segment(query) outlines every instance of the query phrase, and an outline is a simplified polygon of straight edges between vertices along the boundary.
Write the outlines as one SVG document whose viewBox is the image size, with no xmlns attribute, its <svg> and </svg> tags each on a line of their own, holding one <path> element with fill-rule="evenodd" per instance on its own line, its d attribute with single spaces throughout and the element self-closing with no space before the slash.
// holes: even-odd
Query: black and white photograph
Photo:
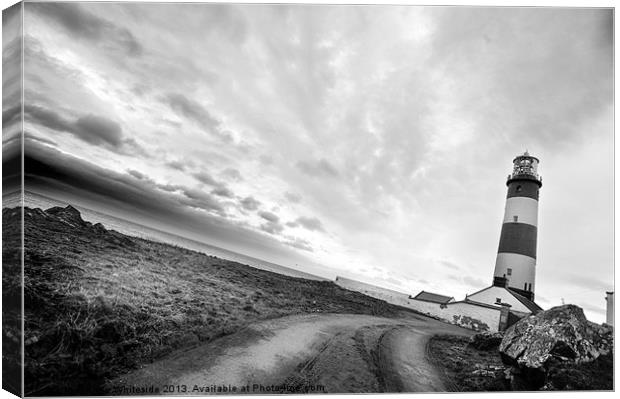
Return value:
<svg viewBox="0 0 620 399">
<path fill-rule="evenodd" d="M 565 6 L 289 3 L 2 1 L 2 389 L 20 397 L 103 396 L 267 395 L 579 391 L 614 391 L 614 8 L 610 6 Z"/>
</svg>

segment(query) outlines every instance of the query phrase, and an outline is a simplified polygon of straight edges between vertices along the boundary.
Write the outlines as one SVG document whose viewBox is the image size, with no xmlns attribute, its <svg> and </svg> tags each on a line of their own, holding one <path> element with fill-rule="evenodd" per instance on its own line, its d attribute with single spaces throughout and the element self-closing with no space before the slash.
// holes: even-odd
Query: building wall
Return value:
<svg viewBox="0 0 620 399">
<path fill-rule="evenodd" d="M 453 324 L 480 331 L 498 331 L 499 327 L 501 313 L 500 308 L 491 308 L 464 302 L 453 302 L 448 304 L 442 305 L 435 303 L 411 299 L 410 298 L 408 307 L 420 312 Z"/>
<path fill-rule="evenodd" d="M 467 295 L 470 300 L 487 304 L 492 305 L 496 303 L 496 299 L 500 298 L 502 303 L 507 303 L 511 305 L 511 311 L 516 312 L 531 313 L 529 309 L 511 294 L 503 287 L 492 286 L 475 294 Z"/>
<path fill-rule="evenodd" d="M 383 300 L 389 303 L 409 308 L 411 309 L 449 323 L 480 331 L 498 331 L 500 319 L 500 308 L 491 308 L 464 302 L 453 302 L 443 305 L 437 303 L 412 299 L 409 295 L 395 291 L 353 280 L 340 277 L 336 277 L 335 283 L 343 288 L 359 292 L 372 297 Z M 515 298 L 504 290 L 502 300 L 509 295 L 514 299 Z M 495 296 L 492 301 L 495 302 Z"/>
</svg>

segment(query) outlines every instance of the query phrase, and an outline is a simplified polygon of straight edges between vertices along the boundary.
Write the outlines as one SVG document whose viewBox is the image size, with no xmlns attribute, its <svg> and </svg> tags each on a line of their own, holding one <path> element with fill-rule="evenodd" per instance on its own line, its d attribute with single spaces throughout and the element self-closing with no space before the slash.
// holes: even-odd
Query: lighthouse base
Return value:
<svg viewBox="0 0 620 399">
<path fill-rule="evenodd" d="M 495 276 L 493 280 L 493 286 L 495 287 L 508 288 L 512 291 L 524 297 L 533 302 L 535 298 L 534 292 L 515 288 L 513 287 L 509 287 L 509 280 L 504 277 L 499 277 Z"/>
<path fill-rule="evenodd" d="M 535 300 L 535 296 L 534 292 L 510 287 L 509 289 L 526 298 L 531 301 L 533 301 Z"/>
</svg>

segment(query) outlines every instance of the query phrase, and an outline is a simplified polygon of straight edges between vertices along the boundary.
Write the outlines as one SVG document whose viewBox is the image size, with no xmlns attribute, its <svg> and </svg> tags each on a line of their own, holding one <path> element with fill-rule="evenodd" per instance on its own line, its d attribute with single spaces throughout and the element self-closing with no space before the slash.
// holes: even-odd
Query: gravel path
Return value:
<svg viewBox="0 0 620 399">
<path fill-rule="evenodd" d="M 162 394 L 209 394 L 224 390 L 230 393 L 248 393 L 263 394 L 283 389 L 298 392 L 357 392 L 428 392 L 445 390 L 436 371 L 425 355 L 427 341 L 433 334 L 442 333 L 470 335 L 471 331 L 416 315 L 404 318 L 386 318 L 364 315 L 333 314 L 293 315 L 292 316 L 258 322 L 232 335 L 217 339 L 205 345 L 179 352 L 110 382 L 107 386 L 111 393 L 128 394 L 135 393 L 137 389 L 156 389 Z"/>
</svg>

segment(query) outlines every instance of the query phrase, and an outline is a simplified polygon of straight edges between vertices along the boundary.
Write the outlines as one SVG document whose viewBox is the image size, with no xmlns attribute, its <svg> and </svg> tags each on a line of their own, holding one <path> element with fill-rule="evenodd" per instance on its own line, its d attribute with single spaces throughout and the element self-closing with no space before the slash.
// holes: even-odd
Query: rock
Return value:
<svg viewBox="0 0 620 399">
<path fill-rule="evenodd" d="M 544 386 L 548 371 L 548 366 L 551 360 L 557 360 L 574 364 L 590 362 L 602 355 L 610 353 L 613 349 L 613 329 L 589 322 L 585 317 L 582 309 L 574 305 L 562 305 L 522 319 L 508 329 L 505 333 L 499 348 L 503 363 L 513 366 L 511 377 L 519 386 L 523 385 L 528 389 L 538 389 Z"/>
<path fill-rule="evenodd" d="M 613 390 L 613 355 L 611 352 L 600 356 L 595 360 L 591 362 L 574 363 L 558 360 L 552 358 L 548 365 L 548 370 L 546 382 L 542 390 Z"/>
<path fill-rule="evenodd" d="M 35 208 L 33 209 L 25 207 L 24 210 L 24 217 L 41 217 L 45 218 L 49 217 L 44 211 L 39 208 Z"/>
<path fill-rule="evenodd" d="M 82 219 L 81 214 L 77 209 L 70 205 L 69 205 L 64 208 L 60 207 L 53 207 L 46 210 L 45 213 L 55 216 L 58 219 L 74 227 L 83 226 L 85 225 L 85 221 Z"/>
<path fill-rule="evenodd" d="M 92 228 L 96 233 L 103 233 L 107 232 L 107 230 L 101 223 L 97 223 L 93 225 Z"/>
<path fill-rule="evenodd" d="M 484 332 L 473 335 L 470 339 L 469 345 L 477 349 L 482 350 L 488 350 L 493 349 L 498 347 L 502 341 L 503 337 L 503 333 L 497 332 Z"/>
</svg>

